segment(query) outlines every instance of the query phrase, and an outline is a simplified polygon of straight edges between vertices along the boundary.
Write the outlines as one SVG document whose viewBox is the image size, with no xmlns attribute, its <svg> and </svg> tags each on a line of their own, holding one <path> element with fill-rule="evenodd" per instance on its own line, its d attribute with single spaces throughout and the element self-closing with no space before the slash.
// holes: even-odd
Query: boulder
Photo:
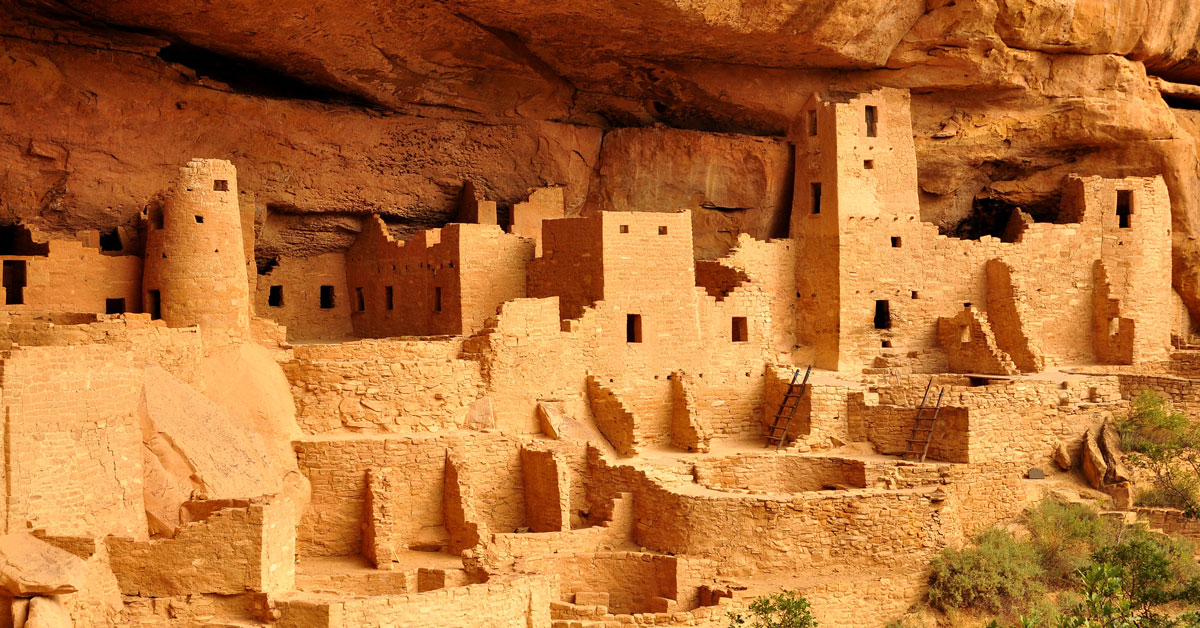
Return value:
<svg viewBox="0 0 1200 628">
<path fill-rule="evenodd" d="M 1094 489 L 1102 489 L 1108 468 L 1093 429 L 1089 429 L 1084 436 L 1082 463 L 1082 468 L 1089 483 Z"/>
<path fill-rule="evenodd" d="M 88 571 L 86 563 L 76 556 L 28 534 L 20 533 L 0 536 L 0 589 L 15 597 L 24 597 L 70 593 L 77 591 L 85 585 Z"/>
<path fill-rule="evenodd" d="M 1061 470 L 1068 471 L 1073 467 L 1071 458 L 1064 443 L 1060 442 L 1055 449 L 1052 456 L 1053 461 Z"/>
<path fill-rule="evenodd" d="M 73 624 L 69 612 L 58 597 L 35 597 L 30 600 L 28 615 L 24 628 L 72 628 Z"/>
<path fill-rule="evenodd" d="M 1110 423 L 1106 423 L 1101 430 L 1100 441 L 1101 452 L 1108 467 L 1104 480 L 1106 484 L 1118 484 L 1131 481 L 1133 477 L 1123 462 L 1123 457 L 1120 442 L 1120 438 L 1114 426 Z"/>
<path fill-rule="evenodd" d="M 10 616 L 11 614 L 11 624 L 13 628 L 23 628 L 27 619 L 29 610 L 29 599 L 25 598 L 13 598 L 11 601 Z"/>
<path fill-rule="evenodd" d="M 537 405 L 537 414 L 541 428 L 543 434 L 554 439 L 559 439 L 563 427 L 564 417 L 562 410 L 558 407 L 552 404 L 545 402 L 539 402 Z"/>
</svg>

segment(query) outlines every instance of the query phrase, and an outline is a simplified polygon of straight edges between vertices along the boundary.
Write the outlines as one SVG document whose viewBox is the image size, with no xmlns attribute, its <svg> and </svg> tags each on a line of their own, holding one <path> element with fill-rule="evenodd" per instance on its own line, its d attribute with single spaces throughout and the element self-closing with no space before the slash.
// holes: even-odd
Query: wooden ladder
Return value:
<svg viewBox="0 0 1200 628">
<path fill-rule="evenodd" d="M 931 377 L 924 393 L 922 401 L 915 418 L 912 436 L 908 440 L 902 457 L 907 459 L 911 456 L 919 456 L 918 461 L 923 462 L 925 461 L 932 438 L 934 429 L 940 410 L 945 390 L 944 386 L 940 388 L 932 416 L 925 416 L 930 391 L 933 381 Z"/>
<path fill-rule="evenodd" d="M 811 364 L 804 373 L 803 380 L 798 383 L 801 374 L 798 370 L 794 371 L 793 376 L 768 433 L 766 441 L 766 448 L 775 445 L 776 450 L 786 441 L 788 430 L 801 399 L 805 393 L 812 368 Z"/>
</svg>

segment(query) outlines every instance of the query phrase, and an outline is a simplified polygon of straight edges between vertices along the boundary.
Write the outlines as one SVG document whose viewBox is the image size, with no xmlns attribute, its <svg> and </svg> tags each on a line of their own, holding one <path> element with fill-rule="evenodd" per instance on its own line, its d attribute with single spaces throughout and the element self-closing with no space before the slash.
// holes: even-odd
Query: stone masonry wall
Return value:
<svg viewBox="0 0 1200 628">
<path fill-rule="evenodd" d="M 230 595 L 248 592 L 281 592 L 291 590 L 294 584 L 295 552 L 292 506 L 286 498 L 273 497 L 259 500 L 220 500 L 214 503 L 190 502 L 184 507 L 200 511 L 198 519 L 184 524 L 174 538 L 143 541 L 115 537 L 108 540 L 114 571 L 124 594 L 153 597 L 205 593 Z"/>
<path fill-rule="evenodd" d="M 297 422 L 306 433 L 315 434 L 349 429 L 372 432 L 430 432 L 461 428 L 471 405 L 482 393 L 483 384 L 478 361 L 458 359 L 462 341 L 454 339 L 385 339 L 367 340 L 331 345 L 304 345 L 294 348 L 295 359 L 282 365 L 291 384 L 297 408 Z"/>
<path fill-rule="evenodd" d="M 146 521 L 142 493 L 142 438 L 135 414 L 139 397 L 140 365 L 135 364 L 127 347 L 89 344 L 16 348 L 0 353 L 0 401 L 3 405 L 5 454 L 2 473 L 7 492 L 4 528 L 10 532 L 24 529 L 26 522 L 55 535 L 90 534 L 121 534 L 139 538 L 146 536 Z"/>
</svg>

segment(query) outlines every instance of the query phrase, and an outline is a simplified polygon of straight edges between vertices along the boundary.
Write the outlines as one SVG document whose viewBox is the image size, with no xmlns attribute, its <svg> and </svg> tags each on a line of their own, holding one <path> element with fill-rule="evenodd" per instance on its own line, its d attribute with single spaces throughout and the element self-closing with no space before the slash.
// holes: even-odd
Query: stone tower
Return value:
<svg viewBox="0 0 1200 628">
<path fill-rule="evenodd" d="M 163 208 L 149 216 L 143 289 L 145 309 L 155 318 L 161 318 L 171 327 L 198 325 L 206 331 L 228 332 L 232 335 L 243 335 L 249 328 L 250 300 L 235 168 L 229 161 L 212 159 L 192 159 L 180 172 Z"/>
<path fill-rule="evenodd" d="M 863 265 L 854 248 L 846 245 L 846 234 L 876 222 L 907 222 L 919 220 L 916 161 L 907 91 L 883 88 L 860 94 L 814 94 L 789 130 L 789 141 L 795 146 L 796 158 L 790 237 L 797 240 L 797 334 L 801 344 L 814 347 L 813 363 L 820 368 L 839 369 L 854 350 L 843 344 L 847 330 L 845 318 L 851 295 L 844 295 L 846 276 Z"/>
</svg>

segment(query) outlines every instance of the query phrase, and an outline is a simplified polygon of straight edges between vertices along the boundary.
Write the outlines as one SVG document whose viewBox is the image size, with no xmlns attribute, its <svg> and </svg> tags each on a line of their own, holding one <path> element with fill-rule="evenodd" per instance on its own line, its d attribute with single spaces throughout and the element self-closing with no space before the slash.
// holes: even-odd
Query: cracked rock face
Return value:
<svg viewBox="0 0 1200 628">
<path fill-rule="evenodd" d="M 1194 314 L 1200 314 L 1200 213 L 1196 173 L 1200 92 L 1176 84 L 1200 83 L 1200 14 L 1191 0 L 799 0 L 677 0 L 545 2 L 461 0 L 271 3 L 258 0 L 20 0 L 0 8 L 0 221 L 22 220 L 56 232 L 131 224 L 164 188 L 178 165 L 195 156 L 232 159 L 265 224 L 259 257 L 318 253 L 344 246 L 366 212 L 382 212 L 397 235 L 442 224 L 452 216 L 463 181 L 472 180 L 483 196 L 507 206 L 538 185 L 563 184 L 569 213 L 588 212 L 607 203 L 643 210 L 695 209 L 698 256 L 718 255 L 742 234 L 781 236 L 791 184 L 784 130 L 812 91 L 892 86 L 911 89 L 923 216 L 948 234 L 969 238 L 993 233 L 1016 205 L 1042 220 L 1056 220 L 1062 178 L 1072 172 L 1110 176 L 1164 175 L 1173 201 L 1175 284 Z"/>
</svg>

